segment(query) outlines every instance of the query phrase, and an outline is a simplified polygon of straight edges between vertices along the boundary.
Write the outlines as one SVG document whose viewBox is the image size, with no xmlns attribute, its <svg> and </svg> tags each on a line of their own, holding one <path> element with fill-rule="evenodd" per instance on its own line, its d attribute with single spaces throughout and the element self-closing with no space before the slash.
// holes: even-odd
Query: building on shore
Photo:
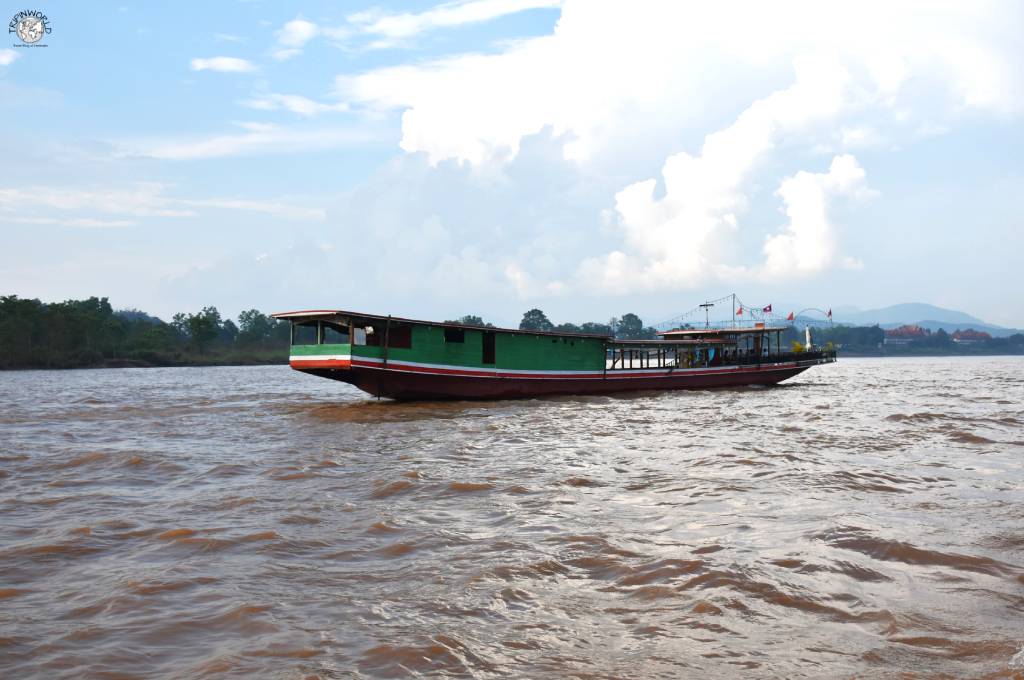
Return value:
<svg viewBox="0 0 1024 680">
<path fill-rule="evenodd" d="M 977 331 L 971 328 L 964 330 L 956 330 L 951 336 L 953 342 L 962 345 L 972 345 L 993 339 L 989 333 L 981 331 Z"/>
<path fill-rule="evenodd" d="M 904 325 L 897 328 L 885 330 L 884 345 L 905 345 L 917 341 L 926 339 L 931 335 L 931 331 L 918 325 Z"/>
</svg>

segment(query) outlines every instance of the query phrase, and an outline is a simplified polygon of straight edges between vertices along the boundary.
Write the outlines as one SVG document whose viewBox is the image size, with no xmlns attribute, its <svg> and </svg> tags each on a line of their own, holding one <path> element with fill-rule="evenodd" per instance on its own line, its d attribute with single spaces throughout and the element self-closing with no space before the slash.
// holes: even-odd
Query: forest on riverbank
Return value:
<svg viewBox="0 0 1024 680">
<path fill-rule="evenodd" d="M 106 298 L 91 297 L 87 299 L 50 303 L 4 295 L 0 300 L 0 369 L 210 365 L 283 363 L 287 361 L 289 326 L 256 310 L 243 311 L 236 321 L 222 317 L 215 307 L 206 307 L 196 314 L 176 313 L 169 323 L 138 310 L 114 310 Z"/>
</svg>

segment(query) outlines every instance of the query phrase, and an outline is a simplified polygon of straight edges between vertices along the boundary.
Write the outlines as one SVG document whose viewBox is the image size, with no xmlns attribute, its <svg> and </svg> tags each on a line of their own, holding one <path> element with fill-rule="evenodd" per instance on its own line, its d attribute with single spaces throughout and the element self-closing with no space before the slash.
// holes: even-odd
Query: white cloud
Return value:
<svg viewBox="0 0 1024 680">
<path fill-rule="evenodd" d="M 838 263 L 845 268 L 859 269 L 862 265 L 853 257 L 838 259 L 837 254 L 837 231 L 829 216 L 829 202 L 838 195 L 867 196 L 865 172 L 852 155 L 840 155 L 833 158 L 828 173 L 814 173 L 800 171 L 784 180 L 776 193 L 782 198 L 789 221 L 783 232 L 768 238 L 764 245 L 765 261 L 763 273 L 769 277 L 784 278 L 816 273 Z"/>
<path fill-rule="evenodd" d="M 11 64 L 20 57 L 20 54 L 16 51 L 12 49 L 2 49 L 0 52 L 0 66 L 6 66 Z"/>
<path fill-rule="evenodd" d="M 247 155 L 270 154 L 292 154 L 358 146 L 374 142 L 380 138 L 379 132 L 369 127 L 340 127 L 311 129 L 303 128 L 295 129 L 260 123 L 241 124 L 247 132 L 197 137 L 192 136 L 166 139 L 123 141 L 117 144 L 120 150 L 119 155 L 127 157 L 137 156 L 168 160 L 192 160 Z"/>
<path fill-rule="evenodd" d="M 626 4 L 568 0 L 553 35 L 520 41 L 497 55 L 468 54 L 421 64 L 387 67 L 337 79 L 338 91 L 348 100 L 374 109 L 403 110 L 403 150 L 427 152 L 433 161 L 451 157 L 477 162 L 515 152 L 521 139 L 549 124 L 557 134 L 568 133 L 565 156 L 580 160 L 637 133 L 637 123 L 679 129 L 726 104 L 739 105 L 742 94 L 777 89 L 784 66 L 796 58 L 826 56 L 843 64 L 855 78 L 860 102 L 895 125 L 895 110 L 909 108 L 914 116 L 952 116 L 963 110 L 1006 112 L 1024 109 L 1024 94 L 1014 18 L 1024 20 L 1019 4 L 995 2 L 988 10 L 960 3 L 866 1 L 853 12 L 834 4 L 804 0 L 780 8 L 761 2 L 690 3 L 642 1 Z M 396 36 L 416 29 L 419 22 L 404 18 L 389 31 Z"/>
<path fill-rule="evenodd" d="M 139 223 L 132 220 L 107 220 L 92 218 L 63 218 L 41 217 L 17 217 L 6 220 L 15 223 L 48 226 L 64 226 L 84 228 L 119 228 L 133 226 Z"/>
<path fill-rule="evenodd" d="M 559 7 L 563 0 L 470 0 L 444 3 L 420 13 L 389 13 L 376 9 L 354 13 L 348 16 L 344 24 L 337 26 L 321 26 L 300 17 L 288 22 L 276 33 L 277 41 L 271 53 L 276 60 L 284 61 L 300 55 L 307 44 L 316 37 L 322 36 L 340 43 L 358 36 L 367 36 L 372 40 L 362 46 L 371 49 L 391 48 L 405 44 L 412 38 L 429 31 L 485 22 L 530 9 Z"/>
<path fill-rule="evenodd" d="M 203 209 L 214 209 L 261 213 L 290 220 L 321 221 L 326 217 L 323 209 L 291 204 L 280 201 L 254 200 L 239 198 L 188 199 L 169 195 L 167 186 L 159 183 L 139 182 L 128 187 L 113 189 L 74 189 L 40 186 L 0 189 L 0 211 L 14 215 L 5 217 L 6 221 L 28 224 L 76 226 L 81 227 L 120 227 L 136 225 L 136 220 L 111 220 L 92 216 L 87 213 L 97 213 L 138 218 L 191 218 L 199 216 Z M 64 214 L 34 214 L 46 209 Z"/>
<path fill-rule="evenodd" d="M 196 58 L 191 60 L 190 65 L 191 70 L 196 71 L 203 71 L 207 70 L 219 72 L 225 72 L 242 73 L 255 71 L 256 67 L 250 62 L 244 59 L 232 57 L 219 56 L 208 58 Z"/>
<path fill-rule="evenodd" d="M 849 75 L 840 64 L 826 59 L 799 61 L 795 84 L 752 103 L 730 126 L 707 136 L 698 157 L 682 151 L 668 158 L 663 168 L 664 197 L 655 197 L 657 182 L 653 179 L 636 182 L 616 194 L 615 201 L 623 232 L 623 247 L 602 258 L 585 261 L 580 270 L 585 281 L 607 289 L 615 289 L 627 284 L 644 288 L 665 289 L 694 287 L 709 279 L 735 277 L 745 272 L 742 264 L 730 264 L 729 246 L 749 201 L 744 191 L 759 163 L 788 135 L 798 134 L 821 121 L 831 119 L 847 103 Z"/>
<path fill-rule="evenodd" d="M 1024 109 L 1024 82 L 1015 27 L 1024 18 L 1019 4 L 994 2 L 983 9 L 956 3 L 868 1 L 852 12 L 836 5 L 805 0 L 781 8 L 764 2 L 683 3 L 642 0 L 629 4 L 568 0 L 553 34 L 511 43 L 497 54 L 466 54 L 420 63 L 391 66 L 335 78 L 339 98 L 375 113 L 402 112 L 402 150 L 425 154 L 434 165 L 454 158 L 487 173 L 514 161 L 524 140 L 548 127 L 559 140 L 563 157 L 598 174 L 623 173 L 614 201 L 619 243 L 600 254 L 581 255 L 573 284 L 580 289 L 678 290 L 716 282 L 796 277 L 834 266 L 860 267 L 858 260 L 839 251 L 843 240 L 829 214 L 834 199 L 863 188 L 863 170 L 851 156 L 839 156 L 828 173 L 798 170 L 810 162 L 816 170 L 822 153 L 896 145 L 919 137 L 922 128 L 941 130 L 970 115 L 1015 115 Z M 441 23 L 433 10 L 419 15 L 367 15 L 349 20 L 396 41 Z M 514 259 L 498 267 L 513 292 L 567 290 L 559 276 L 546 276 L 530 260 Z M 767 235 L 764 216 L 746 216 L 764 186 L 775 186 L 790 220 L 781 233 Z M 662 178 L 631 183 L 626 171 L 645 147 L 673 152 L 664 162 Z M 699 146 L 699 153 L 677 152 Z"/>
<path fill-rule="evenodd" d="M 381 37 L 371 47 L 389 47 L 428 31 L 490 21 L 503 16 L 531 9 L 560 7 L 563 0 L 471 0 L 463 2 L 449 2 L 419 13 L 401 13 L 389 14 L 378 11 L 369 11 L 350 15 L 347 20 L 361 32 Z"/>
<path fill-rule="evenodd" d="M 141 182 L 123 189 L 80 190 L 42 186 L 8 189 L 0 189 L 0 207 L 16 208 L 20 206 L 45 207 L 71 212 L 93 211 L 139 217 L 190 217 L 195 215 L 194 211 L 175 206 L 165 194 L 166 186 L 159 183 Z"/>
<path fill-rule="evenodd" d="M 261 213 L 292 220 L 313 221 L 321 221 L 325 219 L 326 213 L 322 208 L 313 208 L 291 205 L 279 202 L 241 199 L 221 199 L 181 200 L 182 205 L 201 208 L 205 207 L 229 210 L 249 211 Z"/>
<path fill-rule="evenodd" d="M 316 37 L 320 31 L 316 24 L 301 18 L 297 18 L 286 23 L 277 33 L 277 47 L 273 53 L 274 58 L 283 61 L 298 55 L 309 41 Z"/>
<path fill-rule="evenodd" d="M 304 116 L 313 116 L 330 112 L 344 112 L 349 110 L 348 103 L 326 103 L 318 102 L 300 95 L 272 94 L 261 95 L 241 102 L 244 107 L 260 110 L 279 110 L 283 109 Z"/>
</svg>

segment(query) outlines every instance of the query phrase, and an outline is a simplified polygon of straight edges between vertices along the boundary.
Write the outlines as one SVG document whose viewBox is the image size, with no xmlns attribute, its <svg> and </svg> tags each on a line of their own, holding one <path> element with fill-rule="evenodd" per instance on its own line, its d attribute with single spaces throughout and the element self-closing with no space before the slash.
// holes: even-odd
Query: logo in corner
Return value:
<svg viewBox="0 0 1024 680">
<path fill-rule="evenodd" d="M 46 35 L 51 33 L 48 16 L 36 10 L 24 10 L 15 14 L 9 23 L 9 34 L 14 32 L 25 45 L 36 45 Z"/>
</svg>

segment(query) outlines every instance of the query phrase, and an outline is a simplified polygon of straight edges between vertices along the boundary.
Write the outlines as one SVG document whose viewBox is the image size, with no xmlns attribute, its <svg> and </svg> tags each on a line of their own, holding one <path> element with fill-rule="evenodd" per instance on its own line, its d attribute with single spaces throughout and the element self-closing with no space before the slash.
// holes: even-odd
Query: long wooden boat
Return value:
<svg viewBox="0 0 1024 680">
<path fill-rule="evenodd" d="M 819 364 L 835 362 L 834 351 L 783 352 L 781 346 L 782 327 L 680 329 L 663 332 L 656 340 L 626 341 L 600 335 L 508 329 L 434 322 L 334 310 L 282 312 L 272 316 L 291 322 L 290 367 L 304 373 L 347 382 L 374 396 L 401 400 L 478 399 L 516 398 L 564 394 L 595 394 L 637 390 L 663 390 L 776 384 Z"/>
</svg>

